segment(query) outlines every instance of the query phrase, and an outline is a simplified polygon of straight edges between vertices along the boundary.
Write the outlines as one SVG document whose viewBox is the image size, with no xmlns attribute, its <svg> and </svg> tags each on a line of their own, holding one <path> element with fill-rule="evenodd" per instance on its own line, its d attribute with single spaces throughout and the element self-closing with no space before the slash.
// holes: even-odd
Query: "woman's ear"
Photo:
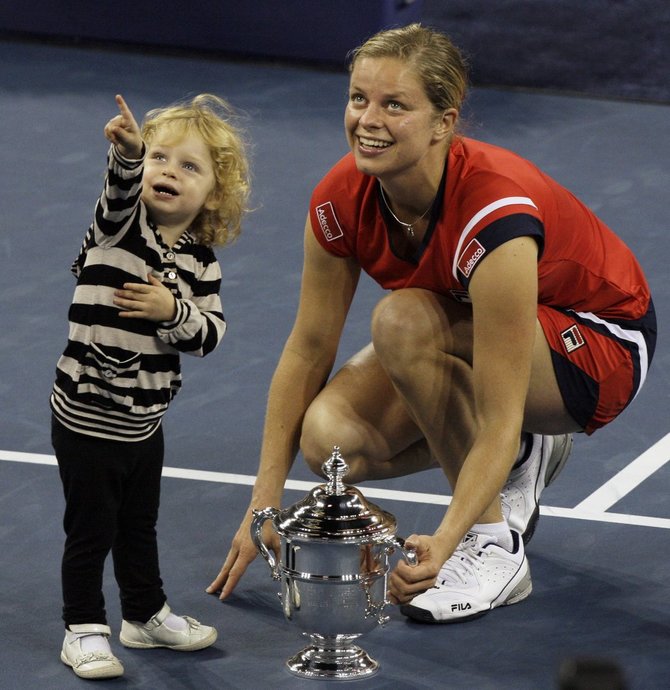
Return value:
<svg viewBox="0 0 670 690">
<path fill-rule="evenodd" d="M 440 117 L 435 130 L 436 137 L 441 140 L 446 137 L 450 137 L 453 135 L 458 118 L 458 112 L 454 107 L 444 110 Z"/>
</svg>

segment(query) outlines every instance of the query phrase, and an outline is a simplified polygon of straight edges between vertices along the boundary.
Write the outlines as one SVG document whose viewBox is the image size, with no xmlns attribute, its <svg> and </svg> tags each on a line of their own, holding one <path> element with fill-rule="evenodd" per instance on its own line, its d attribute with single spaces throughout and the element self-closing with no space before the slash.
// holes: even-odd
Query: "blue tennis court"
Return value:
<svg viewBox="0 0 670 690">
<path fill-rule="evenodd" d="M 348 77 L 340 71 L 298 65 L 9 40 L 0 42 L 0 137 L 3 163 L 0 169 L 0 303 L 4 326 L 0 334 L 0 653 L 3 688 L 79 689 L 84 683 L 61 663 L 60 574 L 63 498 L 49 437 L 49 396 L 56 361 L 67 338 L 67 312 L 74 284 L 68 268 L 78 250 L 102 182 L 107 145 L 101 129 L 114 110 L 114 93 L 122 93 L 136 113 L 200 92 L 219 93 L 244 112 L 253 147 L 253 208 L 238 243 L 218 254 L 224 275 L 222 295 L 229 330 L 220 348 L 203 361 L 184 361 L 184 388 L 165 417 L 166 457 L 159 528 L 162 574 L 172 607 L 219 628 L 216 645 L 193 655 L 124 649 L 112 641 L 126 668 L 125 676 L 108 684 L 120 688 L 307 688 L 319 683 L 291 677 L 283 663 L 306 643 L 285 620 L 266 564 L 258 558 L 227 603 L 203 592 L 217 573 L 249 498 L 259 451 L 267 387 L 293 317 L 300 280 L 303 224 L 311 188 L 346 149 L 341 120 Z M 660 339 L 648 381 L 636 401 L 619 419 L 590 438 L 578 437 L 568 466 L 544 495 L 540 524 L 528 551 L 535 589 L 527 601 L 464 624 L 422 627 L 391 609 L 389 623 L 361 639 L 361 644 L 382 666 L 374 677 L 356 682 L 362 688 L 443 688 L 489 690 L 542 690 L 556 687 L 560 664 L 576 657 L 602 657 L 621 666 L 632 689 L 667 688 L 670 671 L 670 465 L 669 389 L 670 351 L 664 327 L 670 321 L 669 246 L 666 209 L 670 180 L 670 105 L 494 88 L 474 88 L 469 101 L 469 135 L 505 146 L 532 160 L 587 202 L 636 252 L 649 278 L 658 314 Z M 449 500 L 446 483 L 437 469 L 416 476 L 360 487 L 371 500 L 396 516 L 402 537 L 436 524 Z M 343 360 L 368 340 L 369 314 L 382 292 L 370 282 L 362 282 L 339 354 Z M 285 494 L 286 506 L 300 499 L 319 481 L 298 461 Z M 115 582 L 108 567 L 105 588 L 110 624 L 117 633 L 121 623 Z"/>
</svg>

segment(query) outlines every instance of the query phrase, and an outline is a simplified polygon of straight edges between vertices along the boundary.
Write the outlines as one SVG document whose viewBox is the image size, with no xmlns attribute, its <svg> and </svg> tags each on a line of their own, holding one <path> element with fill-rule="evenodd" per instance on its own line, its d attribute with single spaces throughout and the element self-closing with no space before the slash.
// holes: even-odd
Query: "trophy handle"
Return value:
<svg viewBox="0 0 670 690">
<path fill-rule="evenodd" d="M 418 559 L 416 551 L 414 549 L 405 547 L 405 540 L 397 535 L 394 535 L 388 538 L 388 541 L 392 550 L 396 548 L 400 549 L 408 565 L 415 566 L 418 564 Z"/>
<path fill-rule="evenodd" d="M 267 507 L 261 510 L 253 509 L 253 518 L 250 530 L 252 539 L 259 552 L 269 565 L 273 579 L 278 580 L 281 578 L 275 557 L 266 546 L 262 539 L 261 533 L 264 522 L 269 519 L 273 519 L 280 511 L 272 507 Z"/>
<path fill-rule="evenodd" d="M 389 535 L 381 541 L 385 554 L 387 557 L 397 549 L 400 549 L 407 563 L 411 566 L 416 566 L 418 563 L 418 558 L 415 550 L 411 548 L 406 547 L 404 539 L 395 535 Z M 384 608 L 390 604 L 385 593 L 382 601 L 378 602 L 373 601 L 370 589 L 370 580 L 366 580 L 362 583 L 366 595 L 367 605 L 365 613 L 366 617 L 376 617 L 379 625 L 383 625 L 389 620 L 389 616 L 384 614 Z"/>
</svg>

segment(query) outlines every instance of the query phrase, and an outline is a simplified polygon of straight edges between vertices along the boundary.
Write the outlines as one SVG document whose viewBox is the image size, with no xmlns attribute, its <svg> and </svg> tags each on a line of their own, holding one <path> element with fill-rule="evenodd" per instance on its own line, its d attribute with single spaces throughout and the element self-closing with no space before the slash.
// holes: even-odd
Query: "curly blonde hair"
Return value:
<svg viewBox="0 0 670 690">
<path fill-rule="evenodd" d="M 158 130 L 168 126 L 178 134 L 198 133 L 210 150 L 215 178 L 215 185 L 212 193 L 215 204 L 213 210 L 203 209 L 193 222 L 189 230 L 201 244 L 209 246 L 222 246 L 232 243 L 240 235 L 242 218 L 248 210 L 247 204 L 250 192 L 250 176 L 245 137 L 241 129 L 233 123 L 236 114 L 228 102 L 213 94 L 199 94 L 190 100 L 162 108 L 153 109 L 147 113 L 142 124 L 142 137 L 148 145 Z"/>
</svg>

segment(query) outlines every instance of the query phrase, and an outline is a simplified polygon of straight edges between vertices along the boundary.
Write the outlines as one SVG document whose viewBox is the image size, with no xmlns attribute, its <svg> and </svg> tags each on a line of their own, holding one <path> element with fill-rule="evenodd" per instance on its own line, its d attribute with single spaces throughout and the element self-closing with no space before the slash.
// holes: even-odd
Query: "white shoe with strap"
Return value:
<svg viewBox="0 0 670 690">
<path fill-rule="evenodd" d="M 108 641 L 111 631 L 109 626 L 100 624 L 77 624 L 69 626 L 66 630 L 60 658 L 63 663 L 72 668 L 77 676 L 87 679 L 105 679 L 118 677 L 124 674 L 123 664 L 112 654 Z"/>
<path fill-rule="evenodd" d="M 178 651 L 196 651 L 210 646 L 217 640 L 217 632 L 215 628 L 203 625 L 198 621 L 188 616 L 181 616 L 178 627 L 169 618 L 174 618 L 167 603 L 146 623 L 135 622 L 123 620 L 120 636 L 121 643 L 126 647 L 143 649 L 156 648 L 166 648 Z"/>
</svg>

